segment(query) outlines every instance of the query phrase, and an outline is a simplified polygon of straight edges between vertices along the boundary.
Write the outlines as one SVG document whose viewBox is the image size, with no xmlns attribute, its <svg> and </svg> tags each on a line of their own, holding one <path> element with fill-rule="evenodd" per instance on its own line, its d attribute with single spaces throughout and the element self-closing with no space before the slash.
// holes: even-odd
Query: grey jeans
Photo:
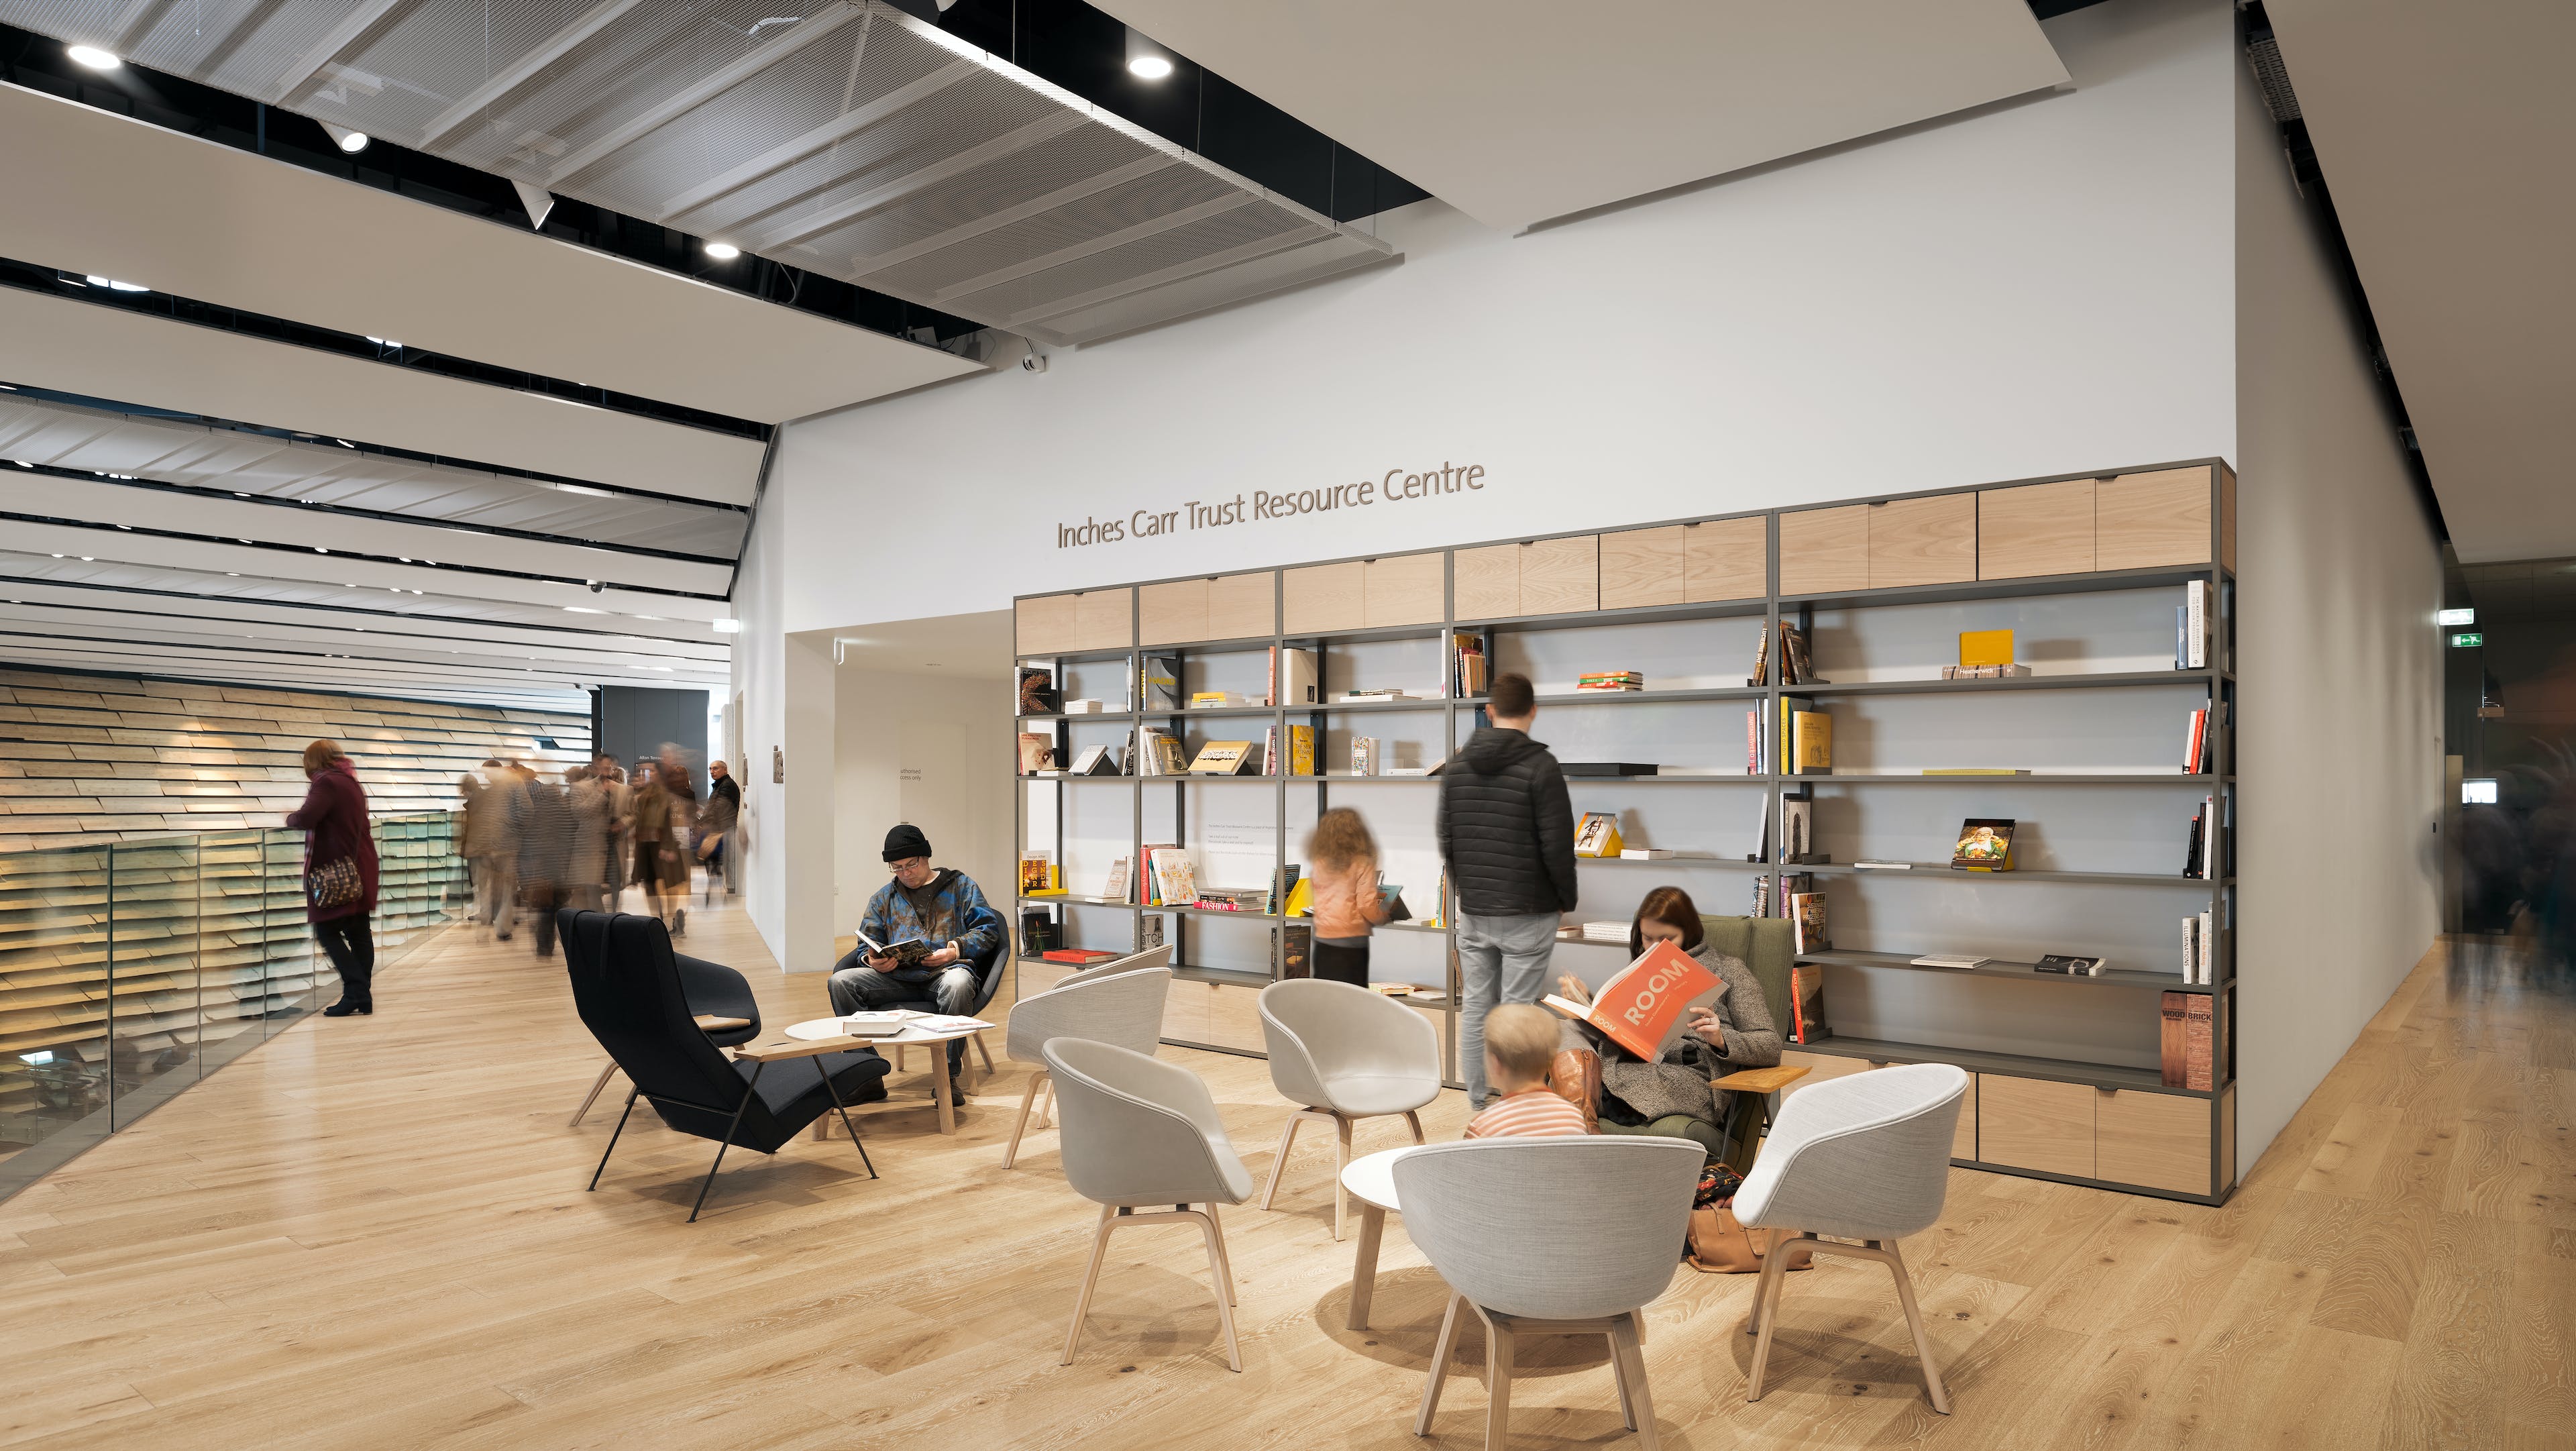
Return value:
<svg viewBox="0 0 2576 1451">
<path fill-rule="evenodd" d="M 1461 965 L 1463 1009 L 1459 1040 L 1460 1068 L 1472 1110 L 1482 1107 L 1488 1088 L 1485 1071 L 1484 1026 L 1486 1015 L 1498 1002 L 1536 1003 L 1546 990 L 1545 981 L 1560 920 L 1556 913 L 1482 916 L 1459 912 L 1457 950 Z"/>
</svg>

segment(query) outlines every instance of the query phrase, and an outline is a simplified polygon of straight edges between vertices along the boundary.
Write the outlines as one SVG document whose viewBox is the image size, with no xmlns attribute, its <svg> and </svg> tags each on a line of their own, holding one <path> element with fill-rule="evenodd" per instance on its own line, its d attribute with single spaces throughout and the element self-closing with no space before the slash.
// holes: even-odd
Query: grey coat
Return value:
<svg viewBox="0 0 2576 1451">
<path fill-rule="evenodd" d="M 1566 1046 L 1588 1047 L 1600 1055 L 1603 1098 L 1616 1097 L 1647 1120 L 1678 1114 L 1714 1124 L 1720 1119 L 1710 1080 L 1742 1069 L 1777 1065 L 1783 1046 L 1757 979 L 1743 962 L 1704 943 L 1690 955 L 1726 983 L 1726 989 L 1713 1005 L 1726 1044 L 1723 1053 L 1687 1031 L 1652 1064 L 1638 1061 L 1594 1030 L 1568 1021 L 1560 1034 Z"/>
</svg>

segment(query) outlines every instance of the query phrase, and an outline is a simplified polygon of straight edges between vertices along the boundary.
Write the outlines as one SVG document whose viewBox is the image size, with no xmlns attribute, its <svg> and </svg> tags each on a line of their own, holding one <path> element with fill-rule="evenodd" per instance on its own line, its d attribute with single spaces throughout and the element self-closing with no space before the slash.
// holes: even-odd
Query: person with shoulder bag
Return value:
<svg viewBox="0 0 2576 1451">
<path fill-rule="evenodd" d="M 343 749 L 334 741 L 319 738 L 306 746 L 302 761 L 310 783 L 304 803 L 284 819 L 288 828 L 303 830 L 308 837 L 304 873 L 309 924 L 342 981 L 341 998 L 325 1010 L 326 1017 L 371 1014 L 374 955 L 370 919 L 378 898 L 378 856 L 370 833 L 367 798 Z"/>
</svg>

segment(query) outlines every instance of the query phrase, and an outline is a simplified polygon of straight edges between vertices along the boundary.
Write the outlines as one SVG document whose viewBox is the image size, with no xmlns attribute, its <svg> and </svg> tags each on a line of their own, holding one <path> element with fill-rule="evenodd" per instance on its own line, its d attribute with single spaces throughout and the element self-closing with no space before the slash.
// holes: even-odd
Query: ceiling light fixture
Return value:
<svg viewBox="0 0 2576 1451">
<path fill-rule="evenodd" d="M 85 275 L 85 280 L 89 285 L 121 292 L 141 293 L 151 290 L 146 285 L 127 282 L 94 275 Z"/>
<path fill-rule="evenodd" d="M 720 241 L 710 241 L 705 244 L 704 251 L 709 258 L 721 262 L 734 260 L 740 256 L 740 249 L 736 244 Z"/>
<path fill-rule="evenodd" d="M 366 149 L 371 139 L 366 133 L 327 122 L 322 122 L 323 127 L 343 153 L 353 155 Z"/>
<path fill-rule="evenodd" d="M 67 48 L 66 55 L 76 63 L 94 70 L 107 71 L 122 67 L 121 57 L 103 49 L 83 44 L 74 44 Z"/>
<path fill-rule="evenodd" d="M 711 621 L 711 626 L 715 632 L 728 634 L 739 633 L 742 627 L 740 619 L 726 618 Z"/>
<path fill-rule="evenodd" d="M 1175 57 L 1168 51 L 1131 27 L 1125 32 L 1125 58 L 1128 71 L 1137 78 L 1149 81 L 1159 81 L 1169 78 L 1175 71 Z"/>
<path fill-rule="evenodd" d="M 564 606 L 564 610 L 568 612 L 601 615 L 608 612 L 595 608 L 572 606 Z"/>
</svg>

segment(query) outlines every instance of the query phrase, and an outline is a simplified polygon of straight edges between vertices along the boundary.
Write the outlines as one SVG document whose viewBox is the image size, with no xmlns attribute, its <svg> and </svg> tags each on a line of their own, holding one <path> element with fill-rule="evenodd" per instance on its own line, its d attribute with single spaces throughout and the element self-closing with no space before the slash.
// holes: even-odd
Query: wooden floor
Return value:
<svg viewBox="0 0 2576 1451">
<path fill-rule="evenodd" d="M 845 1142 L 731 1158 L 703 1221 L 683 1223 L 708 1147 L 638 1117 L 595 1195 L 582 1192 L 623 1096 L 573 1131 L 564 1120 L 601 1060 L 575 1021 L 558 965 L 457 932 L 385 981 L 374 1018 L 308 1021 L 0 1208 L 0 1441 L 171 1447 L 791 1447 L 1407 1448 L 1441 1290 L 1392 1220 L 1372 1333 L 1343 1330 L 1352 1247 L 1331 1242 L 1326 1150 L 1300 1151 L 1278 1212 L 1229 1211 L 1246 1370 L 1228 1373 L 1194 1231 L 1144 1228 L 1116 1236 L 1079 1363 L 1056 1363 L 1096 1212 L 1063 1186 L 1052 1133 L 999 1169 L 1021 1069 L 983 1088 L 954 1139 L 938 1136 L 917 1072 L 862 1121 L 884 1178 L 866 1181 Z M 1885 1277 L 1875 1266 L 1838 1262 L 1791 1279 L 1765 1402 L 1742 1402 L 1749 1278 L 1681 1274 L 1649 1315 L 1645 1354 L 1665 1446 L 2568 1448 L 2576 1439 L 2576 1003 L 2563 976 L 2434 953 L 2408 981 L 2223 1210 L 1956 1170 L 1943 1223 L 1907 1244 L 1957 1413 L 1929 1413 Z M 1528 1346 L 1514 1397 L 1516 1446 L 1625 1444 L 1600 1341 Z M 1165 1050 L 1207 1078 L 1256 1177 L 1285 1112 L 1258 1060 Z M 688 949 L 749 967 L 773 1027 L 821 1009 L 819 978 L 779 979 L 737 913 L 694 912 Z M 1482 1444 L 1481 1340 L 1469 1331 L 1433 1444 Z M 1425 1115 L 1436 1138 L 1456 1135 L 1464 1110 L 1454 1093 Z"/>
</svg>

